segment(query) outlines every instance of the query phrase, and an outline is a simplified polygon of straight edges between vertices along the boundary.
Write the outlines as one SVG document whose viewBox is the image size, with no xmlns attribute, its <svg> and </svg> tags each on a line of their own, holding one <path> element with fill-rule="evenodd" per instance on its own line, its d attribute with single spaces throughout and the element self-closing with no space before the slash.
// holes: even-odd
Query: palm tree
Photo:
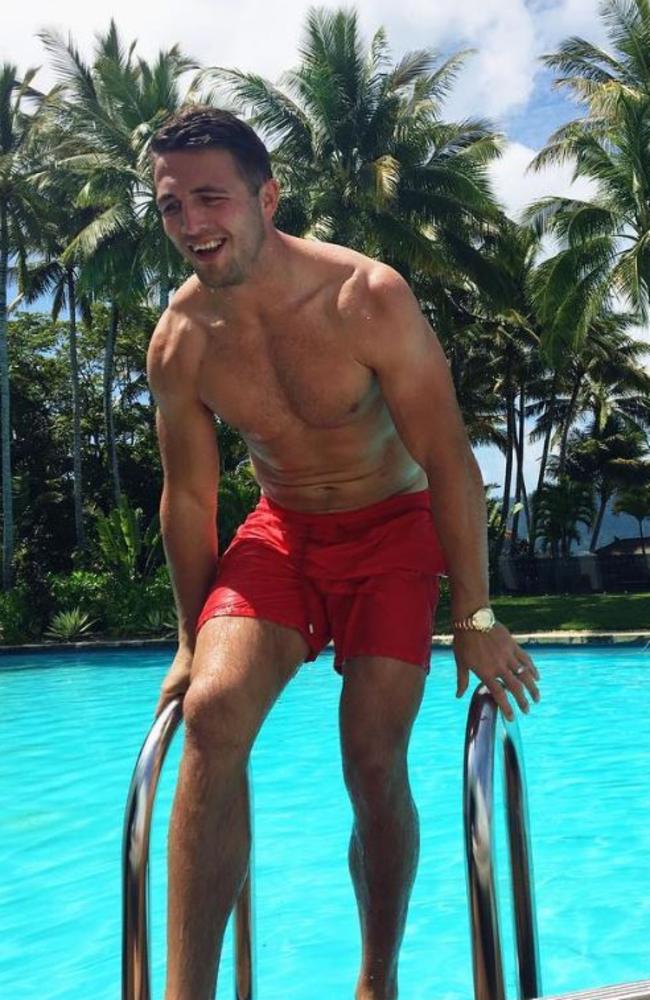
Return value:
<svg viewBox="0 0 650 1000">
<path fill-rule="evenodd" d="M 77 316 L 79 307 L 77 289 L 79 270 L 71 261 L 65 264 L 61 261 L 65 245 L 83 225 L 83 214 L 78 211 L 65 213 L 51 205 L 51 216 L 57 230 L 50 238 L 44 259 L 29 269 L 26 299 L 31 302 L 47 292 L 51 295 L 51 319 L 56 322 L 62 310 L 67 308 L 68 315 L 70 374 L 72 397 L 73 436 L 72 445 L 73 473 L 73 500 L 77 549 L 82 550 L 85 545 L 85 535 L 83 509 L 83 491 L 80 390 L 79 378 Z M 58 187 L 59 204 L 65 204 L 65 185 Z"/>
<path fill-rule="evenodd" d="M 451 301 L 465 313 L 465 328 L 453 317 L 449 334 L 442 339 L 450 360 L 455 383 L 463 388 L 459 398 L 464 415 L 463 396 L 467 394 L 468 373 L 475 397 L 483 395 L 484 403 L 492 406 L 492 432 L 482 439 L 498 446 L 505 456 L 505 471 L 500 515 L 501 535 L 494 548 L 497 561 L 506 536 L 506 527 L 512 512 L 511 549 L 516 549 L 519 513 L 524 510 L 530 534 L 531 514 L 524 478 L 525 452 L 527 436 L 526 419 L 534 402 L 545 360 L 540 349 L 540 330 L 530 293 L 531 277 L 539 251 L 539 240 L 534 232 L 502 216 L 492 230 L 484 234 L 481 245 L 483 265 L 481 278 L 473 284 L 472 293 L 459 300 L 455 291 L 450 294 Z M 510 508 L 514 483 L 514 511 Z M 469 373 L 465 356 L 471 361 Z"/>
<path fill-rule="evenodd" d="M 576 423 L 598 408 L 599 422 L 611 410 L 618 411 L 635 427 L 643 427 L 648 417 L 648 395 L 650 391 L 650 377 L 643 367 L 643 357 L 649 352 L 645 345 L 629 336 L 626 332 L 633 320 L 632 316 L 620 313 L 602 313 L 591 325 L 587 339 L 581 347 L 567 352 L 561 365 L 555 365 L 547 374 L 543 374 L 534 391 L 540 402 L 530 407 L 530 415 L 537 417 L 530 440 L 544 439 L 543 452 L 539 475 L 538 490 L 544 484 L 552 443 L 559 447 L 555 467 L 557 476 L 564 476 L 569 435 Z"/>
<path fill-rule="evenodd" d="M 614 513 L 625 513 L 635 518 L 638 523 L 643 556 L 646 557 L 645 539 L 643 529 L 643 521 L 650 517 L 650 483 L 642 486 L 630 487 L 619 492 L 613 507 Z"/>
<path fill-rule="evenodd" d="M 353 11 L 312 9 L 307 16 L 300 66 L 282 76 L 278 87 L 256 74 L 213 68 L 207 74 L 268 138 L 273 148 L 274 167 L 287 193 L 290 220 L 300 226 L 300 234 L 346 245 L 391 264 L 407 276 L 422 272 L 442 285 L 451 280 L 458 286 L 462 276 L 481 265 L 481 258 L 472 241 L 478 232 L 497 217 L 487 175 L 487 165 L 498 155 L 499 141 L 487 123 L 478 119 L 451 125 L 440 120 L 441 103 L 462 66 L 464 53 L 455 54 L 441 64 L 430 51 L 409 52 L 393 66 L 384 29 L 377 31 L 368 49 L 359 35 L 357 14 Z"/>
<path fill-rule="evenodd" d="M 532 277 L 540 248 L 540 241 L 533 230 L 504 217 L 495 233 L 487 238 L 485 245 L 486 260 L 496 269 L 498 278 L 479 288 L 488 310 L 486 333 L 492 340 L 489 365 L 496 378 L 495 391 L 503 401 L 506 419 L 506 468 L 501 515 L 504 528 L 507 523 L 513 472 L 515 484 L 514 513 L 511 536 L 511 550 L 513 555 L 517 546 L 519 510 L 525 511 L 529 537 L 532 531 L 531 514 L 524 478 L 526 422 L 545 363 L 540 347 L 541 333 L 530 291 Z"/>
<path fill-rule="evenodd" d="M 194 84 L 182 95 L 179 79 L 197 65 L 174 48 L 160 53 L 153 67 L 134 56 L 134 44 L 125 49 L 112 20 L 107 35 L 98 37 L 93 64 L 85 63 L 73 43 L 54 32 L 43 32 L 40 37 L 51 54 L 62 85 L 59 99 L 50 103 L 50 126 L 58 138 L 54 148 L 61 169 L 77 179 L 76 208 L 92 210 L 92 218 L 72 237 L 61 258 L 64 267 L 78 267 L 80 291 L 88 298 L 107 298 L 111 304 L 104 357 L 104 414 L 107 448 L 115 505 L 119 505 L 121 490 L 114 416 L 114 354 L 121 320 L 132 303 L 150 296 L 152 288 L 157 288 L 160 307 L 166 306 L 170 286 L 182 272 L 180 261 L 171 259 L 156 213 L 147 145 L 154 131 L 171 112 L 196 99 L 198 92 Z"/>
<path fill-rule="evenodd" d="M 543 57 L 546 65 L 560 73 L 556 86 L 566 89 L 574 99 L 588 104 L 594 118 L 616 115 L 616 106 L 620 95 L 630 95 L 643 99 L 650 96 L 650 6 L 647 0 L 601 0 L 599 7 L 600 16 L 606 26 L 611 48 L 606 50 L 579 37 L 571 37 L 561 44 L 557 52 Z M 569 126 L 564 127 L 557 135 L 561 139 Z"/>
<path fill-rule="evenodd" d="M 538 269 L 535 294 L 540 315 L 548 328 L 546 343 L 557 359 L 566 347 L 580 344 L 600 311 L 622 299 L 644 322 L 649 317 L 650 289 L 650 26 L 650 9 L 647 0 L 607 0 L 600 8 L 613 49 L 613 55 L 579 38 L 567 40 L 558 52 L 546 57 L 546 64 L 564 74 L 556 82 L 587 104 L 587 115 L 558 129 L 534 162 L 538 168 L 550 163 L 575 162 L 574 177 L 591 179 L 596 189 L 592 199 L 548 197 L 531 206 L 527 214 L 540 232 L 551 233 L 560 243 L 560 250 Z"/>
<path fill-rule="evenodd" d="M 601 421 L 597 410 L 590 425 L 586 429 L 574 432 L 570 438 L 566 467 L 567 476 L 577 482 L 583 483 L 587 482 L 598 497 L 598 506 L 595 519 L 591 525 L 590 551 L 595 551 L 607 505 L 617 490 L 637 485 L 641 482 L 647 482 L 650 476 L 646 435 L 634 429 L 618 414 L 610 414 Z"/>
<path fill-rule="evenodd" d="M 20 284 L 24 280 L 28 254 L 31 247 L 38 245 L 42 238 L 45 207 L 34 182 L 34 165 L 30 157 L 30 141 L 37 119 L 24 110 L 26 99 L 43 97 L 31 85 L 37 69 L 29 69 L 20 81 L 15 65 L 4 63 L 0 68 L 0 399 L 2 497 L 3 513 L 3 554 L 2 583 L 5 590 L 11 586 L 13 574 L 14 533 L 11 451 L 11 414 L 9 368 L 7 342 L 8 303 L 7 299 L 10 263 L 15 260 Z"/>
<path fill-rule="evenodd" d="M 572 542 L 579 541 L 578 524 L 583 523 L 588 526 L 593 516 L 593 493 L 590 485 L 563 476 L 557 483 L 545 485 L 535 499 L 536 508 L 538 512 L 537 537 L 542 539 L 544 549 L 550 546 L 553 558 L 568 557 Z"/>
</svg>

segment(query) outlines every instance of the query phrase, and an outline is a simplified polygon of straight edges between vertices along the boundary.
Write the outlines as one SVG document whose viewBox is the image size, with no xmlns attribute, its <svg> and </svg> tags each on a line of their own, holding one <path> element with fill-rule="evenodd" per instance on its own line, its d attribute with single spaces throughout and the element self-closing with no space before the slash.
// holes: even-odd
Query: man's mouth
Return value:
<svg viewBox="0 0 650 1000">
<path fill-rule="evenodd" d="M 187 244 L 193 255 L 202 260 L 208 260 L 216 257 L 226 241 L 226 238 L 219 239 Z"/>
</svg>

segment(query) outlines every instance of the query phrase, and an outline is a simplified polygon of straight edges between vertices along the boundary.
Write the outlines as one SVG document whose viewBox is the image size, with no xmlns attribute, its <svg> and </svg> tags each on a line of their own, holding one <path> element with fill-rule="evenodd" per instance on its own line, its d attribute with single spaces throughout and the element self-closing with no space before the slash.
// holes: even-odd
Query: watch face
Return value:
<svg viewBox="0 0 650 1000">
<path fill-rule="evenodd" d="M 495 617 L 491 608 L 481 608 L 471 617 L 474 624 L 478 629 L 489 630 L 494 625 Z"/>
</svg>

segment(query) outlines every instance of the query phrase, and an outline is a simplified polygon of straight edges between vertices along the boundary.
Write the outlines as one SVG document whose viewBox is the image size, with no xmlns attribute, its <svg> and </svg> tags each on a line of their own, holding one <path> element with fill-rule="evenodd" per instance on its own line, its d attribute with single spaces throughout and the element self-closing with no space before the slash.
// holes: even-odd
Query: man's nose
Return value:
<svg viewBox="0 0 650 1000">
<path fill-rule="evenodd" d="M 205 220 L 203 210 L 198 206 L 187 205 L 182 207 L 181 224 L 182 231 L 184 236 L 192 236 L 199 235 L 205 227 Z"/>
</svg>

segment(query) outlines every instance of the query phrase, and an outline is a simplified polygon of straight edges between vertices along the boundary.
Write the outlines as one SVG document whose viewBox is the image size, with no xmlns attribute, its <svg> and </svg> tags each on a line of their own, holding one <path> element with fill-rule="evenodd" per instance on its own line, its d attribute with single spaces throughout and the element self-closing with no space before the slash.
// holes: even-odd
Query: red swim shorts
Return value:
<svg viewBox="0 0 650 1000">
<path fill-rule="evenodd" d="M 216 577 L 197 623 L 197 629 L 214 616 L 243 616 L 267 620 L 300 631 L 310 649 L 306 660 L 313 660 L 333 637 L 335 649 L 335 668 L 341 673 L 344 662 L 354 656 L 378 655 L 414 663 L 428 672 L 435 611 L 438 598 L 438 576 L 445 572 L 444 557 L 434 528 L 428 490 L 398 495 L 362 509 L 330 513 L 304 513 L 286 510 L 264 497 L 239 529 L 220 561 Z"/>
</svg>

